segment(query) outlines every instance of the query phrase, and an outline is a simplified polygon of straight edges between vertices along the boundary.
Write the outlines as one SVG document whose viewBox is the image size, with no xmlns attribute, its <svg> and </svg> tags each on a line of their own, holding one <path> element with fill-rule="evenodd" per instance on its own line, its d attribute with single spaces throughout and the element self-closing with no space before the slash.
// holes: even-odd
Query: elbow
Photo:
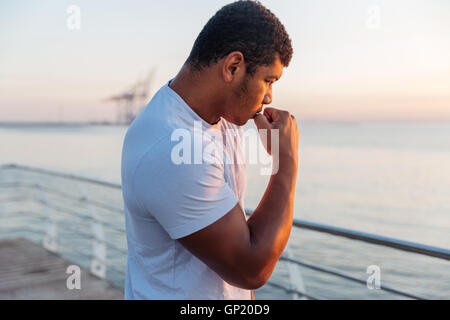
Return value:
<svg viewBox="0 0 450 320">
<path fill-rule="evenodd" d="M 248 290 L 255 290 L 264 286 L 268 281 L 274 269 L 278 259 L 275 259 L 276 255 L 270 254 L 257 254 L 261 251 L 254 250 L 252 251 L 248 251 L 231 260 L 222 271 L 221 275 L 224 280 L 233 286 Z"/>
<path fill-rule="evenodd" d="M 249 270 L 247 267 L 247 270 L 240 270 L 234 274 L 238 275 L 240 276 L 232 277 L 235 279 L 229 279 L 230 281 L 225 280 L 230 284 L 237 287 L 248 290 L 255 290 L 260 288 L 266 284 L 270 277 L 271 273 L 264 272 L 257 270 Z"/>
<path fill-rule="evenodd" d="M 247 260 L 247 263 L 241 263 L 241 273 L 245 275 L 245 281 L 249 290 L 255 290 L 260 288 L 264 286 L 268 281 L 272 274 L 275 267 L 277 260 L 276 255 L 272 254 L 256 255 L 255 253 L 250 260 Z"/>
<path fill-rule="evenodd" d="M 250 290 L 256 290 L 264 286 L 267 282 L 269 278 L 269 276 L 264 276 L 258 275 L 253 277 L 247 281 L 248 287 L 247 289 Z"/>
<path fill-rule="evenodd" d="M 266 254 L 262 256 L 258 255 L 253 255 L 251 259 L 241 260 L 239 261 L 246 261 L 240 263 L 240 269 L 238 273 L 241 275 L 241 284 L 239 287 L 250 290 L 255 290 L 260 288 L 264 286 L 268 281 L 275 267 L 277 259 L 273 263 L 272 259 L 268 259 Z M 274 255 L 270 255 L 271 257 Z"/>
</svg>

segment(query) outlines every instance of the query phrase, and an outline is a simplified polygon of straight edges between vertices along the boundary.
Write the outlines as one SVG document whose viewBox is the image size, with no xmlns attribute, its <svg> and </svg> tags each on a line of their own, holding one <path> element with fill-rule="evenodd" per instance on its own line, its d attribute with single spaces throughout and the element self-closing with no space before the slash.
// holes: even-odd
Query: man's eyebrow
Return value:
<svg viewBox="0 0 450 320">
<path fill-rule="evenodd" d="M 279 77 L 275 75 L 270 75 L 266 78 L 275 79 L 276 81 L 279 80 Z"/>
</svg>

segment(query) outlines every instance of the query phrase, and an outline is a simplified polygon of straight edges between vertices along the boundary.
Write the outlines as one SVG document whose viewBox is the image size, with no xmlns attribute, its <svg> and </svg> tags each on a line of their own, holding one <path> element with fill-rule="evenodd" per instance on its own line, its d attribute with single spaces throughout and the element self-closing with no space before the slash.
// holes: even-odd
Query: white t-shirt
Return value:
<svg viewBox="0 0 450 320">
<path fill-rule="evenodd" d="M 242 142 L 243 128 L 221 119 L 217 124 L 210 125 L 197 115 L 184 101 L 179 95 L 168 86 L 170 81 L 154 95 L 150 102 L 133 122 L 127 132 L 124 142 L 122 154 L 122 188 L 124 201 L 128 251 L 125 291 L 125 299 L 251 299 L 250 291 L 232 286 L 223 280 L 211 269 L 182 246 L 177 240 L 204 228 L 221 218 L 239 202 L 242 208 L 246 208 L 243 201 L 246 182 L 245 164 Z M 221 149 L 224 141 L 227 147 Z"/>
</svg>

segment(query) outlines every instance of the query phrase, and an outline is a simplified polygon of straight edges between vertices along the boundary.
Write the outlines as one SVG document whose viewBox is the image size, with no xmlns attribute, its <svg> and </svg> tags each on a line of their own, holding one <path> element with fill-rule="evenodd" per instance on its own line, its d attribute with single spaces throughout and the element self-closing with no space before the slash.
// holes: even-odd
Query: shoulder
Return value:
<svg viewBox="0 0 450 320">
<path fill-rule="evenodd" d="M 136 164 L 136 171 L 138 175 L 147 177 L 152 176 L 162 176 L 166 177 L 175 176 L 179 178 L 192 179 L 198 179 L 203 176 L 212 174 L 216 175 L 224 172 L 223 161 L 219 144 L 198 132 L 187 128 L 178 128 L 163 136 L 144 152 Z"/>
</svg>

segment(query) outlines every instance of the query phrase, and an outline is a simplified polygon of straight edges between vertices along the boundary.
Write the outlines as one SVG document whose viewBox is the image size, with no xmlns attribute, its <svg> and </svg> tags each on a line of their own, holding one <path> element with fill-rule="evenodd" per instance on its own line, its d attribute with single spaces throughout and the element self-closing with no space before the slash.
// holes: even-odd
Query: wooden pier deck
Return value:
<svg viewBox="0 0 450 320">
<path fill-rule="evenodd" d="M 81 268 L 81 289 L 75 289 L 69 290 L 66 285 L 67 278 L 71 275 L 66 273 L 67 266 L 76 264 L 61 257 L 47 250 L 40 245 L 23 238 L 0 240 L 0 299 L 40 299 L 47 300 L 51 299 L 66 300 L 74 300 L 83 299 L 88 300 L 95 299 L 99 300 L 112 299 L 123 299 L 123 290 L 116 287 L 103 280 L 92 275 L 88 270 Z"/>
</svg>

